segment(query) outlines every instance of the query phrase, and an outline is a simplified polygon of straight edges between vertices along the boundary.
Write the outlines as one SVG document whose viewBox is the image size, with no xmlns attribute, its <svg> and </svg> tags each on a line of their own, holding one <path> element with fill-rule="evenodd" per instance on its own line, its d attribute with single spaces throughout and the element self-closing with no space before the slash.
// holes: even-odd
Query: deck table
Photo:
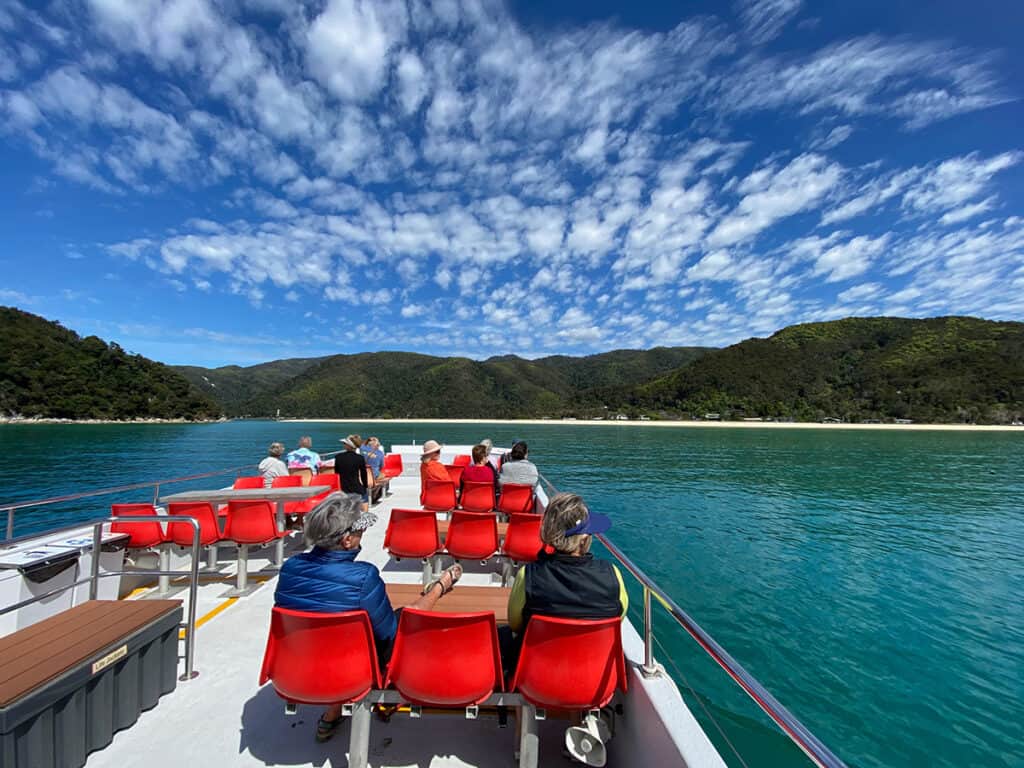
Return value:
<svg viewBox="0 0 1024 768">
<path fill-rule="evenodd" d="M 453 613 L 487 611 L 493 612 L 498 625 L 508 624 L 508 602 L 511 588 L 492 586 L 465 586 L 457 584 L 453 590 L 438 600 L 433 610 L 446 613 Z M 422 588 L 419 584 L 386 583 L 386 591 L 393 607 L 398 608 L 415 602 L 421 596 Z"/>
</svg>

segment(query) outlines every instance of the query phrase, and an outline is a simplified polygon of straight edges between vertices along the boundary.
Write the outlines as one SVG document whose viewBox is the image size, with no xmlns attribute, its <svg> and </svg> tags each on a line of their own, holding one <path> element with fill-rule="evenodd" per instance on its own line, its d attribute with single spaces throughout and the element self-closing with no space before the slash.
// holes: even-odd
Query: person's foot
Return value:
<svg viewBox="0 0 1024 768">
<path fill-rule="evenodd" d="M 455 563 L 442 572 L 438 580 L 441 585 L 443 590 L 442 595 L 450 592 L 461 577 L 463 573 L 463 569 L 460 563 Z"/>
<path fill-rule="evenodd" d="M 344 717 L 339 715 L 335 720 L 331 721 L 325 720 L 322 715 L 318 720 L 315 738 L 318 743 L 322 743 L 331 739 L 334 735 L 337 729 Z"/>
</svg>

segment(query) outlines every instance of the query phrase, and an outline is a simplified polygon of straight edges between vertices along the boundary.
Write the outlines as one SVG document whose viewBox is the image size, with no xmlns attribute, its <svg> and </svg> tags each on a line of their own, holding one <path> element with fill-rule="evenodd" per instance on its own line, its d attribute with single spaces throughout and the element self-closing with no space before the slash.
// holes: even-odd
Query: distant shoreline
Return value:
<svg viewBox="0 0 1024 768">
<path fill-rule="evenodd" d="M 487 424 L 537 426 L 551 425 L 595 427 L 604 426 L 629 427 L 641 426 L 645 427 L 773 429 L 868 430 L 929 431 L 1001 432 L 1018 432 L 1024 435 L 1024 426 L 1000 425 L 932 424 L 827 424 L 815 422 L 756 422 L 653 420 L 649 421 L 631 420 L 561 420 L 527 419 L 517 420 L 469 419 L 374 419 L 366 418 L 336 419 L 314 418 L 310 419 L 279 419 L 283 423 L 356 423 L 379 424 L 450 424 L 483 425 Z"/>
<path fill-rule="evenodd" d="M 204 424 L 219 423 L 230 419 L 211 419 L 205 420 L 179 419 L 142 418 L 127 420 L 99 419 L 32 418 L 22 418 L 0 417 L 0 425 L 129 425 L 152 424 Z"/>
</svg>

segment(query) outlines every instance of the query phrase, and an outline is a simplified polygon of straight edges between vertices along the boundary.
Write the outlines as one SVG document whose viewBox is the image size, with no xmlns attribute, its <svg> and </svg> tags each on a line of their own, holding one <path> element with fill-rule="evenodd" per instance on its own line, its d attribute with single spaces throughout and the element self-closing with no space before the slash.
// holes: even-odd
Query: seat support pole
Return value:
<svg viewBox="0 0 1024 768">
<path fill-rule="evenodd" d="M 216 570 L 218 566 L 218 548 L 216 544 L 210 544 L 207 549 L 207 568 L 210 570 Z"/>
<path fill-rule="evenodd" d="M 278 531 L 283 531 L 285 528 L 285 501 L 278 501 L 276 508 L 276 522 Z M 279 568 L 283 565 L 284 559 L 284 545 L 285 543 L 283 538 L 279 538 L 276 543 L 275 548 L 275 565 Z"/>
<path fill-rule="evenodd" d="M 248 569 L 248 545 L 242 544 L 238 545 L 236 587 L 240 592 L 246 589 L 247 585 Z"/>
<path fill-rule="evenodd" d="M 160 546 L 159 555 L 160 564 L 159 569 L 164 572 L 170 571 L 170 545 L 165 544 Z M 158 578 L 158 591 L 160 595 L 165 595 L 169 592 L 170 586 L 170 576 L 163 572 Z"/>
<path fill-rule="evenodd" d="M 372 704 L 364 700 L 354 705 L 352 714 L 349 747 L 349 757 L 348 762 L 349 768 L 366 768 L 368 764 L 368 755 L 372 715 Z"/>
<path fill-rule="evenodd" d="M 422 580 L 424 589 L 433 579 L 433 574 L 434 570 L 432 557 L 428 557 L 423 559 L 423 565 Z"/>
<path fill-rule="evenodd" d="M 537 768 L 539 756 L 539 743 L 538 726 L 536 718 L 536 708 L 528 702 L 524 702 L 520 715 L 520 759 L 519 764 L 520 768 Z"/>
</svg>

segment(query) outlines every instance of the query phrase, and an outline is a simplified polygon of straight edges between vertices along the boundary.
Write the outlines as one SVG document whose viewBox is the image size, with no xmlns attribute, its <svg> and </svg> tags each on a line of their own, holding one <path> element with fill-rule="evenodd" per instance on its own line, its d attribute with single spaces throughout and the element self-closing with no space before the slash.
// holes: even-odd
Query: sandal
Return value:
<svg viewBox="0 0 1024 768">
<path fill-rule="evenodd" d="M 334 735 L 338 727 L 344 718 L 342 715 L 332 721 L 325 720 L 322 715 L 318 720 L 315 738 L 318 743 L 322 743 L 331 739 Z"/>
<path fill-rule="evenodd" d="M 461 578 L 463 571 L 461 564 L 456 563 L 447 568 L 441 573 L 440 577 L 430 582 L 423 590 L 421 594 L 426 595 L 439 583 L 442 587 L 442 596 L 452 591 L 457 581 Z M 447 586 L 445 584 L 445 576 L 449 576 L 450 580 Z"/>
</svg>

